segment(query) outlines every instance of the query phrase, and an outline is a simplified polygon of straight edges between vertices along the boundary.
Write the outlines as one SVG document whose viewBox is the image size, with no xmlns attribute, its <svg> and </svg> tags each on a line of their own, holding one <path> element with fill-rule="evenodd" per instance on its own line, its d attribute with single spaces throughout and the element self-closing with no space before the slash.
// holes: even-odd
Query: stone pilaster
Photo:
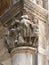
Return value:
<svg viewBox="0 0 49 65">
<path fill-rule="evenodd" d="M 39 36 L 38 49 L 38 65 L 45 65 L 46 63 L 46 53 L 47 41 L 47 24 L 39 20 Z"/>
</svg>

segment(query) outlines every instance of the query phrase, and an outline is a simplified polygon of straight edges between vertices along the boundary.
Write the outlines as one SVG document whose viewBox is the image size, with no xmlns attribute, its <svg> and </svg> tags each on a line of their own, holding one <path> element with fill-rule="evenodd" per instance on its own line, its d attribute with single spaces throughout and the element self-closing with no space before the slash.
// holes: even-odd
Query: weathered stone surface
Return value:
<svg viewBox="0 0 49 65">
<path fill-rule="evenodd" d="M 19 0 L 17 1 L 13 0 L 12 7 L 10 7 L 10 9 L 2 15 L 0 16 L 0 20 L 2 24 L 1 26 L 0 25 L 0 40 L 1 38 L 0 43 L 0 60 L 1 64 L 6 65 L 16 65 L 16 63 L 17 61 L 17 64 L 22 65 L 27 65 L 25 64 L 30 65 L 31 65 L 37 62 L 39 63 L 37 64 L 40 65 L 46 65 L 44 64 L 49 65 L 48 63 L 49 61 L 49 52 L 48 54 L 49 49 L 48 51 L 49 47 L 48 48 L 49 44 L 49 34 L 48 36 L 49 32 L 49 28 L 48 23 L 47 21 L 49 12 L 45 9 L 43 9 L 48 7 L 47 6 L 46 2 L 43 2 L 46 0 L 39 0 L 35 1 L 37 0 L 30 1 L 32 0 L 24 0 L 23 4 L 22 1 L 23 0 Z M 38 46 L 39 47 L 35 48 L 36 45 L 32 46 L 32 45 L 30 47 L 30 44 L 32 44 L 34 43 L 32 42 L 29 42 L 26 40 L 24 42 L 24 36 L 28 36 L 29 36 L 29 38 L 33 35 L 32 31 L 33 31 L 29 25 L 30 24 L 34 24 L 30 26 L 32 26 L 33 28 L 34 25 L 38 20 L 38 25 L 37 26 L 39 27 L 38 32 L 39 32 L 38 35 L 38 39 L 37 44 L 38 42 Z M 8 25 L 6 29 L 7 30 L 6 35 L 9 36 L 8 39 L 8 45 L 6 44 L 7 46 L 6 47 L 4 43 L 5 43 L 3 36 L 4 38 L 5 36 L 5 30 L 3 29 L 6 28 L 2 26 L 3 25 L 5 25 L 5 23 Z M 33 54 L 35 54 L 33 55 L 37 54 L 37 48 L 38 50 L 38 57 L 37 55 L 38 59 L 38 62 L 37 60 L 37 59 L 32 58 Z M 21 20 L 21 15 L 24 15 L 25 14 L 27 14 L 29 16 L 29 20 L 28 18 L 27 20 L 28 16 L 26 19 L 26 17 L 22 16 L 22 18 Z M 17 38 L 16 40 L 19 31 L 20 32 L 22 33 L 18 35 L 20 36 L 18 36 L 19 38 L 18 42 L 19 42 L 17 46 Z M 8 52 L 9 48 L 11 53 L 9 54 Z M 27 35 L 26 34 L 26 27 L 27 29 Z M 17 4 L 16 1 L 19 2 L 21 2 Z M 6 42 L 7 44 L 7 36 L 6 38 Z M 34 28 L 35 29 L 36 29 L 36 24 Z M 38 3 L 37 5 L 37 1 L 40 1 Z M 29 22 L 33 22 L 34 23 L 29 23 Z M 28 37 L 26 38 L 25 39 L 28 39 Z M 31 33 L 31 34 L 29 33 L 30 31 Z M 36 37 L 36 36 L 34 33 L 35 37 Z M 9 42 L 10 40 L 11 44 Z M 23 22 L 23 27 L 22 25 Z M 25 23 L 25 28 L 24 26 Z M 10 31 L 10 36 L 9 34 Z M 34 2 L 36 1 L 36 3 Z M 24 11 L 25 9 L 25 13 Z M 37 30 L 33 30 L 35 31 Z M 29 39 L 29 41 L 31 40 Z M 11 49 L 12 47 L 12 51 Z M 36 63 L 35 65 L 37 65 Z M 44 5 L 44 8 L 43 7 Z M 24 17 L 24 20 L 23 18 Z M 22 23 L 19 23 L 20 22 Z M 33 38 L 32 40 L 33 41 Z"/>
<path fill-rule="evenodd" d="M 9 50 L 11 50 L 16 47 L 27 46 L 33 47 L 37 48 L 38 44 L 37 45 L 38 41 L 38 25 L 36 21 L 36 23 L 29 20 L 28 16 L 27 15 L 23 15 L 21 18 L 23 19 L 19 20 L 16 20 L 16 18 L 12 24 L 11 23 L 11 28 L 7 28 L 6 31 L 5 42 L 7 45 Z M 6 28 L 6 27 L 5 26 L 5 28 Z"/>
<path fill-rule="evenodd" d="M 30 54 L 26 53 L 17 53 L 19 54 L 15 54 L 12 58 L 13 60 L 12 61 L 12 65 L 35 65 L 35 55 Z"/>
</svg>

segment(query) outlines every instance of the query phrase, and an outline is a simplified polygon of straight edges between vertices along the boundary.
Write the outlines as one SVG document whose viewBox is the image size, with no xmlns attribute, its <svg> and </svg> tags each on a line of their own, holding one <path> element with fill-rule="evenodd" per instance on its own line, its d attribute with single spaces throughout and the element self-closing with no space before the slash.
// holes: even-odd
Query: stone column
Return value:
<svg viewBox="0 0 49 65">
<path fill-rule="evenodd" d="M 11 55 L 12 53 L 12 65 L 35 65 L 35 56 L 36 50 L 34 48 L 28 47 L 21 47 L 17 48 L 14 48 L 16 49 L 12 50 Z"/>
<path fill-rule="evenodd" d="M 47 39 L 47 24 L 42 21 L 39 20 L 39 36 L 38 49 L 38 65 L 45 65 L 46 63 L 46 51 Z"/>
</svg>

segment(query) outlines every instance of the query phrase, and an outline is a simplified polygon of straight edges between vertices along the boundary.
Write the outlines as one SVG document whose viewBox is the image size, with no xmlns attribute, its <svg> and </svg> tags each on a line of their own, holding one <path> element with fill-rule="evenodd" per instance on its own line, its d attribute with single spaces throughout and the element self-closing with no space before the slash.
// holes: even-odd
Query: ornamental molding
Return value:
<svg viewBox="0 0 49 65">
<path fill-rule="evenodd" d="M 37 16 L 37 17 L 45 22 L 47 22 L 48 14 L 49 12 L 45 9 L 41 7 L 37 4 L 34 3 L 29 0 L 24 0 L 24 2 L 21 0 L 20 0 L 16 1 L 16 2 L 9 10 L 8 8 L 8 12 L 7 10 L 3 15 L 0 16 L 0 20 L 2 24 L 4 24 L 11 20 L 11 19 L 19 13 L 21 13 L 19 12 L 23 13 L 23 9 L 25 9 L 30 12 L 32 13 L 30 14 Z M 12 13 L 12 14 L 11 15 L 11 13 Z"/>
<path fill-rule="evenodd" d="M 31 0 L 25 0 L 24 3 L 24 9 L 27 9 L 25 10 L 31 13 L 31 14 L 37 17 L 39 17 L 37 18 L 43 21 L 43 22 L 47 22 L 48 18 L 48 12 L 49 14 L 48 10 L 47 10 L 43 8 L 37 4 L 34 4 L 36 3 L 29 1 Z"/>
<path fill-rule="evenodd" d="M 35 48 L 30 47 L 26 46 L 21 46 L 23 47 L 19 47 L 12 50 L 11 53 L 12 56 L 18 53 L 26 53 L 33 54 L 33 55 L 37 53 L 37 49 Z"/>
</svg>

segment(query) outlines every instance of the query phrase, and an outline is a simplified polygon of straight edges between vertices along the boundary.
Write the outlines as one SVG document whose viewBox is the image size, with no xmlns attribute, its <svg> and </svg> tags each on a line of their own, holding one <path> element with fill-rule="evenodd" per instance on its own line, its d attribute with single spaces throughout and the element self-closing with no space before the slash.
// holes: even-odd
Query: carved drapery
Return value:
<svg viewBox="0 0 49 65">
<path fill-rule="evenodd" d="M 20 19 L 21 20 L 16 20 L 16 19 L 11 23 L 11 27 L 7 28 L 8 27 L 5 27 L 6 31 L 5 42 L 6 43 L 8 48 L 10 51 L 14 48 L 24 46 L 28 46 L 37 48 L 37 45 L 38 41 L 37 43 L 38 37 L 38 25 L 35 21 L 31 21 L 28 17 L 27 15 L 23 15 Z"/>
</svg>

